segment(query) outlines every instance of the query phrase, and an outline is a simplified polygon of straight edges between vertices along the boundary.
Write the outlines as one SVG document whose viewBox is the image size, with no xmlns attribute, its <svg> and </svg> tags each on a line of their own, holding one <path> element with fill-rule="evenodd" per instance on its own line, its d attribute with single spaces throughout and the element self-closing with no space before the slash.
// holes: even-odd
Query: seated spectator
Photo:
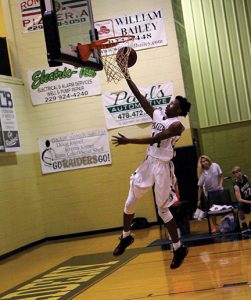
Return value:
<svg viewBox="0 0 251 300">
<path fill-rule="evenodd" d="M 249 229 L 246 222 L 245 214 L 249 214 L 251 210 L 251 187 L 248 179 L 247 176 L 242 174 L 241 169 L 239 166 L 235 166 L 232 171 L 232 175 L 233 174 L 235 178 L 234 183 L 234 192 L 237 202 L 238 200 L 239 216 L 242 228 L 242 232 L 247 232 L 245 231 L 251 230 L 251 220 L 249 223 Z"/>
<path fill-rule="evenodd" d="M 199 157 L 198 162 L 197 170 L 198 180 L 198 198 L 197 207 L 201 209 L 201 197 L 203 193 L 207 201 L 208 193 L 209 192 L 218 190 L 223 189 L 223 175 L 222 171 L 220 167 L 217 163 L 212 162 L 212 161 L 208 156 L 204 155 L 203 155 Z M 218 228 L 216 217 L 212 217 L 213 226 L 212 229 L 212 233 L 218 232 L 217 231 L 217 226 Z"/>
</svg>

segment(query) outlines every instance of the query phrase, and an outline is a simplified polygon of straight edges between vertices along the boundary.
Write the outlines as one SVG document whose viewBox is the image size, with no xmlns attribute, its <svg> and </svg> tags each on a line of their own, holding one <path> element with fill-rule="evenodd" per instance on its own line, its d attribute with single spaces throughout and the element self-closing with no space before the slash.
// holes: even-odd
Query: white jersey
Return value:
<svg viewBox="0 0 251 300">
<path fill-rule="evenodd" d="M 174 147 L 180 136 L 175 136 L 161 141 L 152 145 L 149 145 L 147 149 L 147 154 L 152 157 L 157 158 L 163 161 L 170 161 L 174 156 Z M 165 113 L 161 110 L 159 109 L 155 109 L 153 113 L 152 132 L 152 136 L 153 136 L 167 129 L 172 124 L 179 121 L 180 120 L 176 117 L 171 118 L 167 118 Z"/>
<path fill-rule="evenodd" d="M 217 163 L 212 163 L 208 170 L 204 170 L 199 178 L 198 182 L 198 186 L 203 187 L 204 189 L 205 194 L 207 197 L 208 192 L 218 190 L 219 186 L 219 179 L 222 174 L 222 171 L 220 167 Z"/>
</svg>

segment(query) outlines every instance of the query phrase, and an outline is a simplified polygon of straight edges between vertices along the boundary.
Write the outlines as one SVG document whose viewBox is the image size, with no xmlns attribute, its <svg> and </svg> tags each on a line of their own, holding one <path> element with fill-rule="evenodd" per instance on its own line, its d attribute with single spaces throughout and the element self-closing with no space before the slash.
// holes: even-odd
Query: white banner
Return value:
<svg viewBox="0 0 251 300">
<path fill-rule="evenodd" d="M 45 104 L 54 102 L 59 101 L 67 100 L 101 94 L 101 90 L 98 76 L 96 72 L 90 69 L 86 68 L 75 68 L 72 66 L 68 65 L 64 66 L 49 68 L 39 69 L 31 71 L 30 69 L 28 72 L 28 78 L 30 93 L 33 105 Z"/>
<path fill-rule="evenodd" d="M 98 31 L 99 39 L 116 36 L 134 35 L 135 39 L 133 44 L 133 48 L 138 49 L 142 49 L 155 47 L 160 46 L 167 45 L 167 41 L 164 24 L 164 18 L 162 9 L 156 9 L 156 10 L 143 13 L 138 13 L 117 17 L 105 20 L 98 21 L 93 24 Z"/>
<path fill-rule="evenodd" d="M 20 144 L 20 142 L 17 123 L 15 110 L 14 107 L 13 96 L 12 91 L 10 88 L 6 88 L 0 87 L 0 151 L 11 152 L 21 151 Z"/>
<path fill-rule="evenodd" d="M 106 93 L 102 94 L 106 124 L 108 129 L 116 128 L 126 126 L 143 123 L 151 122 L 151 118 L 147 115 L 136 98 L 131 91 L 121 91 L 117 92 L 111 93 Z M 153 85 L 139 88 L 140 91 L 146 98 L 153 107 L 165 109 L 166 105 L 174 98 L 173 93 L 173 85 L 171 81 L 167 83 Z"/>
<path fill-rule="evenodd" d="M 108 138 L 108 133 L 106 129 L 103 128 L 84 132 L 78 132 L 66 133 L 62 135 L 40 138 L 38 140 L 40 155 L 42 173 L 45 174 L 71 170 L 83 168 L 94 167 L 111 164 L 112 163 Z"/>
<path fill-rule="evenodd" d="M 89 14 L 86 0 L 65 0 L 63 1 L 55 1 L 55 4 L 57 12 L 57 16 L 58 26 L 62 26 L 75 25 L 81 23 L 90 22 L 89 18 Z M 28 32 L 32 32 L 44 29 L 43 28 L 40 5 L 40 0 L 19 0 L 20 9 L 21 13 L 21 17 L 23 32 L 27 33 Z"/>
</svg>

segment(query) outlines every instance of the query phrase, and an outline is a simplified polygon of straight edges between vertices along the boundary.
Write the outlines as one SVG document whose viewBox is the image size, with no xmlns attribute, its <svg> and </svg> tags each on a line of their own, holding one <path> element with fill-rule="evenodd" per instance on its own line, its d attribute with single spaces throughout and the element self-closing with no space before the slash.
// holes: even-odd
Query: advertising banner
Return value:
<svg viewBox="0 0 251 300">
<path fill-rule="evenodd" d="M 0 87 L 0 151 L 11 152 L 21 151 L 20 144 L 20 142 L 17 124 L 16 116 L 13 99 L 13 94 L 11 89 L 10 88 L 6 88 Z"/>
<path fill-rule="evenodd" d="M 127 35 L 134 35 L 135 39 L 133 45 L 133 49 L 142 49 L 155 47 L 160 46 L 167 45 L 167 39 L 165 31 L 164 22 L 163 9 L 155 9 L 154 11 L 150 11 L 142 13 L 136 13 L 128 15 L 116 17 L 110 19 L 98 21 L 93 24 L 98 31 L 99 39 L 116 36 Z"/>
<path fill-rule="evenodd" d="M 57 67 L 38 69 L 33 71 L 29 70 L 28 75 L 29 88 L 32 101 L 33 105 L 46 104 L 58 101 L 70 100 L 73 99 L 101 94 L 101 90 L 98 76 L 96 72 L 90 69 L 86 68 L 76 68 L 71 65 Z"/>
<path fill-rule="evenodd" d="M 56 11 L 57 9 L 58 25 L 61 26 L 65 26 L 74 25 L 87 22 L 90 22 L 87 4 L 86 0 L 66 0 L 62 1 L 55 1 Z M 38 31 L 43 29 L 43 25 L 42 21 L 40 5 L 40 0 L 19 0 L 19 4 L 21 13 L 21 19 L 23 31 L 25 33 Z"/>
<path fill-rule="evenodd" d="M 41 165 L 42 173 L 45 174 L 84 168 L 95 167 L 111 164 L 112 163 L 108 138 L 108 133 L 106 129 L 103 128 L 84 132 L 74 132 L 48 137 L 39 138 L 38 142 L 40 154 Z"/>
<path fill-rule="evenodd" d="M 151 122 L 151 118 L 147 115 L 136 98 L 131 91 L 121 91 L 117 92 L 111 93 L 106 93 L 102 94 L 106 124 L 108 129 L 116 128 L 126 126 L 143 123 Z M 173 85 L 172 81 L 167 83 L 150 85 L 148 86 L 139 88 L 140 91 L 146 98 L 153 107 L 165 109 L 166 105 L 174 98 L 173 93 Z"/>
</svg>

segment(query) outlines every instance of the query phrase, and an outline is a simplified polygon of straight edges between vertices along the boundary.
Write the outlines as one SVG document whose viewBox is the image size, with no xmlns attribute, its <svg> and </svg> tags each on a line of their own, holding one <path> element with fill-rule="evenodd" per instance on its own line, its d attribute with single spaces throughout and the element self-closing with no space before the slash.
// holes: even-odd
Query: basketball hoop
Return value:
<svg viewBox="0 0 251 300">
<path fill-rule="evenodd" d="M 79 43 L 77 46 L 79 56 L 83 61 L 87 61 L 93 51 L 97 50 L 99 56 L 104 68 L 108 82 L 112 82 L 118 83 L 121 79 L 129 77 L 125 74 L 128 74 L 128 59 L 130 52 L 129 50 L 133 43 L 135 37 L 131 35 L 127 36 L 118 36 L 106 38 L 107 39 L 98 40 L 90 44 L 83 45 Z M 128 51 L 125 52 L 121 55 L 117 55 L 118 50 L 123 47 L 127 47 Z M 121 70 L 121 66 L 125 72 L 124 75 Z"/>
</svg>

